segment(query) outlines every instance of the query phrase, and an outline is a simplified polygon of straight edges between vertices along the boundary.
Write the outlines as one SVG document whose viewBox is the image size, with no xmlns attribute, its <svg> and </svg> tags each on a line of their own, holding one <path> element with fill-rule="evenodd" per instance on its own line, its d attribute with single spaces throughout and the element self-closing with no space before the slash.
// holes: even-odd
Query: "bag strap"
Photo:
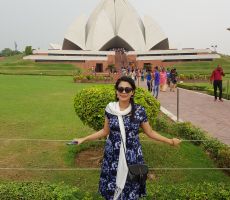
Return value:
<svg viewBox="0 0 230 200">
<path fill-rule="evenodd" d="M 123 146 L 125 158 L 127 166 L 128 166 L 127 160 L 126 157 L 126 153 L 124 143 L 123 138 L 120 132 L 118 133 L 120 133 L 121 141 L 121 142 Z"/>
<path fill-rule="evenodd" d="M 143 182 L 144 178 L 143 173 L 140 169 L 139 167 L 139 169 L 140 174 L 139 181 L 140 185 L 143 186 L 144 184 L 144 180 Z M 124 144 L 124 142 L 121 134 L 120 133 L 121 138 L 121 142 L 123 146 L 125 155 L 126 163 L 128 167 L 127 159 L 126 158 L 126 154 Z"/>
</svg>

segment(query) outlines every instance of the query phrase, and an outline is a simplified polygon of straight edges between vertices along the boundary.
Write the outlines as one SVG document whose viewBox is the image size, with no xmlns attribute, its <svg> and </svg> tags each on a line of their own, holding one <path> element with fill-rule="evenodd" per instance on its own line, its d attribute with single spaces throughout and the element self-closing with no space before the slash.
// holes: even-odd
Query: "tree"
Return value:
<svg viewBox="0 0 230 200">
<path fill-rule="evenodd" d="M 25 54 L 28 55 L 32 55 L 33 53 L 33 51 L 32 46 L 26 46 L 25 49 Z"/>
<path fill-rule="evenodd" d="M 146 69 L 146 71 L 152 71 L 152 64 L 150 63 L 145 63 L 144 65 L 144 69 Z"/>
<path fill-rule="evenodd" d="M 0 52 L 0 56 L 6 57 L 11 56 L 17 55 L 23 53 L 17 50 L 15 51 L 9 48 L 6 48 L 1 51 Z"/>
<path fill-rule="evenodd" d="M 114 64 L 109 64 L 107 68 L 108 71 L 109 69 L 110 73 L 113 73 L 115 70 L 116 69 Z"/>
<path fill-rule="evenodd" d="M 11 56 L 14 55 L 14 51 L 9 48 L 6 48 L 2 50 L 1 55 L 5 57 Z"/>
</svg>

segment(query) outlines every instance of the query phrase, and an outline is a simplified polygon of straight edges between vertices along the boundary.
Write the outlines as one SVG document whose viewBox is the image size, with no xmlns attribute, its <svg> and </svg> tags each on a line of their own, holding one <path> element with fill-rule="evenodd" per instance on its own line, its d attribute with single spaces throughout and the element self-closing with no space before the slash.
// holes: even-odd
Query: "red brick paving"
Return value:
<svg viewBox="0 0 230 200">
<path fill-rule="evenodd" d="M 180 89 L 179 92 L 180 101 L 179 110 L 180 108 L 179 116 L 183 121 L 187 121 L 204 130 L 208 132 L 212 136 L 218 139 L 224 143 L 230 145 L 230 101 L 225 100 L 224 102 L 214 102 L 214 97 L 207 95 L 201 94 L 196 92 Z M 162 106 L 170 112 L 177 116 L 177 92 L 172 92 L 166 91 L 168 92 L 160 92 L 159 96 L 159 100 Z M 146 84 L 143 82 L 141 82 L 141 86 L 146 88 Z"/>
</svg>

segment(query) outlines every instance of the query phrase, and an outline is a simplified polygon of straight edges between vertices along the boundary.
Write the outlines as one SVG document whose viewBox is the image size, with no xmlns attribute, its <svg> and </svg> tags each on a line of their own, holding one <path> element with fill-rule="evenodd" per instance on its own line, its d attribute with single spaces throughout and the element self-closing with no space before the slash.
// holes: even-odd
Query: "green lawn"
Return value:
<svg viewBox="0 0 230 200">
<path fill-rule="evenodd" d="M 36 63 L 32 61 L 24 60 L 22 59 L 24 55 L 18 55 L 14 56 L 8 57 L 1 61 L 0 62 L 0 74 L 4 74 L 35 75 L 63 75 L 70 76 L 78 72 L 78 68 L 74 65 L 73 64 L 53 63 Z M 212 61 L 190 62 L 186 62 L 178 63 L 174 65 L 176 67 L 179 74 L 199 74 L 210 75 L 214 68 L 219 64 L 221 64 L 226 74 L 226 79 L 230 80 L 230 56 L 223 56 L 219 59 Z"/>
<path fill-rule="evenodd" d="M 71 76 L 78 71 L 77 67 L 76 66 L 72 64 L 54 63 L 38 63 L 31 61 L 27 60 L 23 60 L 23 55 L 15 55 L 17 56 L 6 57 L 4 60 L 0 61 L 0 74 L 6 74 L 33 75 L 60 75 Z"/>
<path fill-rule="evenodd" d="M 219 59 L 215 59 L 214 61 L 210 61 L 192 62 L 184 62 L 176 64 L 175 65 L 179 74 L 202 74 L 207 75 L 211 74 L 213 70 L 218 64 L 222 65 L 223 69 L 227 75 L 228 73 L 227 78 L 230 78 L 230 56 L 223 56 Z"/>
<path fill-rule="evenodd" d="M 28 76 L 0 75 L 0 138 L 20 138 L 70 140 L 76 137 L 80 137 L 92 133 L 93 130 L 83 125 L 74 112 L 73 101 L 76 92 L 84 88 L 92 86 L 92 84 L 74 84 L 71 77 L 47 76 Z M 0 140 L 0 167 L 51 168 L 75 168 L 73 152 L 76 151 L 75 147 L 69 147 L 63 142 L 12 141 Z M 200 148 L 188 143 L 183 143 L 180 148 L 176 148 L 155 142 L 142 142 L 145 159 L 150 167 L 158 168 L 173 167 L 193 168 L 194 167 L 211 168 L 215 167 L 214 163 L 208 157 Z M 99 171 L 6 171 L 0 170 L 0 181 L 28 181 L 26 180 L 35 181 L 41 180 L 54 183 L 61 182 L 68 184 L 77 186 L 82 189 L 96 193 L 98 185 Z M 193 183 L 197 183 L 205 181 L 210 182 L 221 182 L 230 183 L 230 179 L 223 172 L 215 170 L 171 170 L 167 171 L 163 170 L 158 170 L 154 172 L 157 180 L 152 181 L 148 181 L 148 186 L 156 182 L 169 184 L 189 182 Z"/>
</svg>

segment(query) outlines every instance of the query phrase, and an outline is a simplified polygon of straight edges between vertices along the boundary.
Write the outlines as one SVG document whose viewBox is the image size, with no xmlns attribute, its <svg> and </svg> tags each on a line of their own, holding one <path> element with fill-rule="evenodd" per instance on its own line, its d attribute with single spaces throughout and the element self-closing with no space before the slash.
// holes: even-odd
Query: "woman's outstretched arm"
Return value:
<svg viewBox="0 0 230 200">
<path fill-rule="evenodd" d="M 108 135 L 110 131 L 109 126 L 109 122 L 107 118 L 106 119 L 105 117 L 104 128 L 99 131 L 95 133 L 90 135 L 83 138 L 77 138 L 73 140 L 79 143 L 78 144 L 78 145 L 83 143 L 83 142 L 96 140 L 107 136 Z"/>
<path fill-rule="evenodd" d="M 180 142 L 181 144 L 181 140 L 180 140 L 176 138 L 170 139 L 161 135 L 156 132 L 157 131 L 152 130 L 151 125 L 150 127 L 149 122 L 143 122 L 141 125 L 142 128 L 147 136 L 152 139 L 162 142 L 175 146 L 177 146 Z"/>
</svg>

